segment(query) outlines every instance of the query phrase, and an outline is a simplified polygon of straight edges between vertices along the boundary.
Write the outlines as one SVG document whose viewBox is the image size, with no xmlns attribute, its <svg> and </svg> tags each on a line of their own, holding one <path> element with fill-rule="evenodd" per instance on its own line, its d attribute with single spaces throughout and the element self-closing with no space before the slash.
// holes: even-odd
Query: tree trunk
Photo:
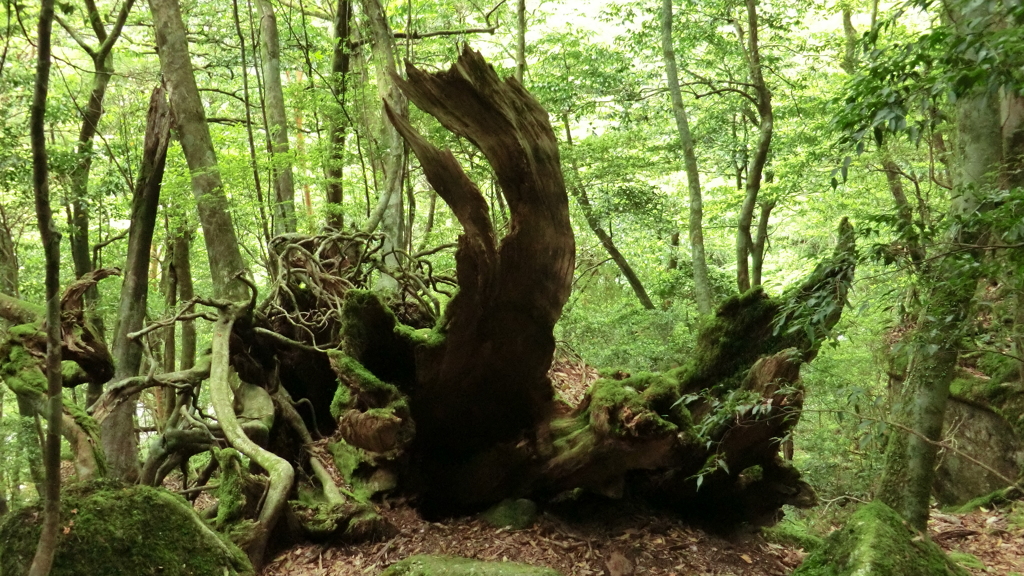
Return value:
<svg viewBox="0 0 1024 576">
<path fill-rule="evenodd" d="M 120 297 L 113 347 L 115 370 L 114 383 L 137 375 L 141 365 L 143 349 L 141 342 L 129 339 L 127 334 L 140 330 L 146 315 L 147 305 L 150 256 L 169 137 L 170 118 L 164 87 L 157 87 L 151 96 L 142 158 L 133 199 L 128 251 Z M 111 476 L 131 482 L 137 481 L 139 470 L 138 438 L 133 428 L 138 396 L 132 396 L 117 406 L 101 423 L 101 437 Z"/>
<path fill-rule="evenodd" d="M 0 292 L 15 298 L 19 298 L 19 264 L 17 250 L 11 228 L 11 223 L 7 213 L 3 206 L 0 206 Z"/>
<path fill-rule="evenodd" d="M 333 97 L 339 108 L 337 112 L 330 114 L 328 118 L 329 125 L 328 152 L 324 168 L 327 188 L 328 216 L 328 224 L 338 229 L 342 228 L 344 224 L 343 206 L 344 202 L 343 169 L 347 124 L 345 106 L 347 90 L 347 77 L 350 70 L 350 46 L 351 0 L 338 0 L 334 23 L 334 44 L 331 71 L 331 86 Z"/>
<path fill-rule="evenodd" d="M 756 94 L 759 126 L 757 143 L 754 152 L 749 161 L 745 186 L 745 196 L 740 211 L 737 234 L 737 284 L 741 294 L 751 288 L 751 284 L 748 260 L 753 249 L 753 242 L 751 231 L 754 210 L 756 206 L 761 185 L 763 171 L 768 158 L 774 127 L 774 118 L 770 92 L 763 77 L 758 32 L 757 0 L 746 0 L 748 35 L 747 43 L 744 48 L 749 68 L 750 81 Z"/>
<path fill-rule="evenodd" d="M 575 257 L 575 247 L 556 139 L 543 109 L 514 79 L 502 82 L 480 55 L 467 49 L 451 70 L 433 76 L 409 66 L 409 81 L 399 81 L 403 92 L 422 109 L 439 120 L 443 126 L 478 146 L 490 162 L 511 212 L 510 234 L 498 245 L 485 198 L 465 174 L 450 152 L 441 152 L 411 128 L 406 119 L 389 111 L 389 116 L 418 157 L 429 182 L 455 213 L 464 230 L 456 256 L 460 292 L 448 304 L 441 345 L 416 347 L 416 385 L 411 403 L 416 427 L 416 452 L 423 455 L 421 474 L 429 506 L 447 506 L 446 462 L 463 461 L 497 443 L 510 441 L 544 421 L 551 409 L 552 387 L 546 374 L 555 348 L 552 331 L 570 291 Z M 449 503 L 455 507 L 467 502 L 462 495 Z"/>
<path fill-rule="evenodd" d="M 178 0 L 150 0 L 161 67 L 168 87 L 171 113 L 175 119 L 176 135 L 181 144 L 191 174 L 192 186 L 207 251 L 210 261 L 214 297 L 236 301 L 248 299 L 248 292 L 244 283 L 235 276 L 245 271 L 226 197 L 223 190 L 215 152 L 194 74 Z"/>
<path fill-rule="evenodd" d="M 880 493 L 884 502 L 899 512 L 917 529 L 924 530 L 927 523 L 934 469 L 946 403 L 962 343 L 963 324 L 970 318 L 973 298 L 982 271 L 974 264 L 982 258 L 979 251 L 949 251 L 929 263 L 920 272 L 929 292 L 923 297 L 916 328 L 911 337 L 914 345 L 907 384 L 910 422 L 917 434 L 907 436 L 894 432 L 887 450 L 885 472 Z M 986 191 L 993 190 L 1005 175 L 1020 167 L 1007 162 L 1000 111 L 1014 104 L 1000 99 L 1008 96 L 979 90 L 958 100 L 956 122 L 957 134 L 956 177 L 950 209 L 952 220 L 957 221 L 989 207 L 983 202 Z M 961 229 L 959 225 L 949 233 L 949 241 L 974 246 L 985 241 L 986 231 L 978 224 Z"/>
<path fill-rule="evenodd" d="M 45 576 L 49 574 L 56 548 L 60 519 L 60 443 L 62 403 L 60 288 L 60 237 L 52 218 L 48 180 L 48 159 L 45 134 L 45 117 L 50 70 L 52 26 L 54 17 L 54 0 L 43 0 L 40 9 L 36 46 L 37 52 L 36 72 L 29 127 L 32 153 L 32 175 L 36 213 L 45 260 L 46 328 L 47 431 L 44 454 L 46 478 L 43 525 L 38 545 L 29 572 L 29 576 Z"/>
<path fill-rule="evenodd" d="M 189 301 L 195 296 L 191 268 L 190 256 L 192 237 L 192 230 L 182 226 L 175 235 L 173 252 L 175 275 L 178 291 L 179 301 L 184 302 Z M 191 369 L 196 364 L 196 329 L 194 320 L 186 320 L 182 322 L 181 333 L 179 370 L 183 371 Z"/>
<path fill-rule="evenodd" d="M 595 214 L 586 190 L 581 181 L 581 174 L 578 166 L 574 160 L 571 164 L 575 180 L 571 186 L 572 193 L 579 203 L 588 224 L 630 285 L 644 309 L 653 310 L 655 306 L 652 301 L 639 278 L 629 263 L 617 248 L 611 236 L 604 230 Z M 563 117 L 567 145 L 571 150 L 573 143 L 568 115 Z"/>
<path fill-rule="evenodd" d="M 769 221 L 771 213 L 776 205 L 775 200 L 761 203 L 761 209 L 751 254 L 752 270 L 752 285 L 757 286 L 762 284 L 762 279 L 763 265 L 767 243 Z"/>
<path fill-rule="evenodd" d="M 371 233 L 380 223 L 389 243 L 384 246 L 385 255 L 404 246 L 402 203 L 403 199 L 402 188 L 405 164 L 405 149 L 401 138 L 393 126 L 387 122 L 382 123 L 382 140 L 384 151 L 384 190 L 373 214 L 364 229 Z M 397 85 L 398 74 L 394 52 L 394 38 L 379 0 L 362 0 L 363 11 L 368 20 L 373 42 L 373 52 L 377 65 L 377 83 L 379 96 L 392 111 L 403 118 L 408 119 L 408 101 Z M 392 254 L 384 262 L 389 267 L 395 267 L 397 260 Z M 384 281 L 383 286 L 387 289 L 393 288 L 394 281 Z"/>
<path fill-rule="evenodd" d="M 280 50 L 277 22 L 273 7 L 269 0 L 256 0 L 260 16 L 261 43 L 266 113 L 269 131 L 268 135 L 275 194 L 274 211 L 274 235 L 296 232 L 296 227 L 294 178 L 289 148 L 287 118 L 281 81 Z"/>
<path fill-rule="evenodd" d="M 668 86 L 672 101 L 673 111 L 682 148 L 687 176 L 690 203 L 689 214 L 689 236 L 694 275 L 695 294 L 698 310 L 701 314 L 706 315 L 712 313 L 712 296 L 704 245 L 702 224 L 703 212 L 699 173 L 694 144 L 681 94 L 677 70 L 672 33 L 672 0 L 663 0 L 661 29 L 662 39 L 662 48 L 665 61 Z"/>
<path fill-rule="evenodd" d="M 516 37 L 516 69 L 515 76 L 520 84 L 524 84 L 524 80 L 526 68 L 526 57 L 525 53 L 526 47 L 526 0 L 517 0 L 516 9 L 517 20 Z"/>
<path fill-rule="evenodd" d="M 848 6 L 842 7 L 842 16 L 845 44 L 841 67 L 848 74 L 853 74 L 857 65 L 857 54 L 856 52 L 858 40 L 857 32 L 852 23 L 852 9 Z"/>
</svg>

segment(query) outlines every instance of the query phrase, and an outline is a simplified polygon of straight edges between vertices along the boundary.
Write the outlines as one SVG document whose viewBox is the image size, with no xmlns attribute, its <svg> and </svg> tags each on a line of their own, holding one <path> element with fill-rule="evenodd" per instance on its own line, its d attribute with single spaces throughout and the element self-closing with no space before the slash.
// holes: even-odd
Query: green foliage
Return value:
<svg viewBox="0 0 1024 576">
<path fill-rule="evenodd" d="M 567 309 L 556 328 L 556 338 L 566 342 L 592 365 L 623 368 L 627 371 L 654 371 L 665 370 L 682 364 L 686 358 L 685 351 L 693 345 L 692 334 L 686 327 L 693 324 L 695 311 L 683 306 L 675 306 L 665 310 L 645 310 L 630 296 L 624 295 L 618 299 L 605 303 L 579 303 Z"/>
</svg>

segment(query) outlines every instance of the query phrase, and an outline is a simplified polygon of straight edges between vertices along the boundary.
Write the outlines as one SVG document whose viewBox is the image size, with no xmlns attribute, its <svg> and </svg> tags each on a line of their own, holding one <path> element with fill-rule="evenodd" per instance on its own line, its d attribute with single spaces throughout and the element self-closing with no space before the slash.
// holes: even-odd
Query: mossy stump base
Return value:
<svg viewBox="0 0 1024 576">
<path fill-rule="evenodd" d="M 874 576 L 967 576 L 967 572 L 955 563 L 935 544 L 907 526 L 901 517 L 885 504 L 876 501 L 862 506 L 850 519 L 844 528 L 830 535 L 825 541 L 824 546 L 807 558 L 804 563 L 793 572 L 793 576 L 849 576 L 867 574 Z"/>
<path fill-rule="evenodd" d="M 105 576 L 172 576 L 253 575 L 254 571 L 243 552 L 235 545 L 206 526 L 185 500 L 165 490 L 142 486 L 126 486 L 116 483 L 99 481 L 69 486 L 62 494 L 61 529 L 51 576 L 79 576 L 85 574 L 101 574 Z M 28 573 L 39 537 L 42 515 L 40 507 L 26 507 L 6 515 L 0 527 L 0 576 L 21 576 Z"/>
<path fill-rule="evenodd" d="M 383 572 L 380 576 L 562 576 L 558 571 L 544 567 L 537 567 L 519 563 L 509 562 L 489 562 L 457 557 L 425 555 L 415 555 L 407 558 L 393 565 Z"/>
</svg>

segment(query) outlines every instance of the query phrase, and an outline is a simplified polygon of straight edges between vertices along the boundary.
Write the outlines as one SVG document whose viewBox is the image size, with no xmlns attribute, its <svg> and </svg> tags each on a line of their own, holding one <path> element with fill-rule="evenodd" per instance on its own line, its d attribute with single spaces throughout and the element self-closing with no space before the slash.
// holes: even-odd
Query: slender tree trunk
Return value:
<svg viewBox="0 0 1024 576">
<path fill-rule="evenodd" d="M 175 275 L 177 286 L 179 301 L 184 302 L 191 300 L 194 296 L 193 280 L 191 270 L 190 256 L 192 237 L 192 231 L 182 226 L 175 235 L 173 252 Z M 185 320 L 181 325 L 180 357 L 179 370 L 184 371 L 192 368 L 196 361 L 196 329 L 194 320 Z"/>
<path fill-rule="evenodd" d="M 743 293 L 751 288 L 749 265 L 749 258 L 753 249 L 753 240 L 751 234 L 754 210 L 756 206 L 762 181 L 763 171 L 767 161 L 774 129 L 774 118 L 771 96 L 763 77 L 758 36 L 758 27 L 757 0 L 746 0 L 747 20 L 747 42 L 744 48 L 749 68 L 750 81 L 756 94 L 759 124 L 758 139 L 754 152 L 749 161 L 745 186 L 745 196 L 739 214 L 736 246 L 737 250 L 737 283 L 739 291 Z M 742 32 L 739 35 L 742 42 Z"/>
<path fill-rule="evenodd" d="M 384 170 L 385 184 L 381 199 L 364 230 L 373 231 L 379 223 L 392 244 L 385 245 L 385 252 L 403 245 L 402 227 L 402 182 L 404 174 L 404 142 L 392 124 L 384 120 L 382 124 L 384 153 Z M 377 83 L 379 96 L 396 114 L 408 119 L 408 102 L 393 80 L 398 74 L 394 52 L 394 39 L 379 0 L 362 0 L 363 11 L 367 18 L 373 41 L 373 54 L 378 66 Z"/>
<path fill-rule="evenodd" d="M 982 255 L 961 251 L 950 251 L 925 265 L 920 273 L 928 288 L 912 339 L 914 352 L 907 382 L 910 423 L 921 436 L 893 433 L 886 456 L 886 467 L 880 492 L 882 500 L 899 512 L 917 529 L 924 530 L 927 523 L 934 470 L 946 403 L 962 343 L 963 324 L 970 318 L 973 298 L 981 272 L 975 264 Z M 950 211 L 955 220 L 987 209 L 982 194 L 997 187 L 998 180 L 1016 167 L 1006 162 L 1000 108 L 1009 105 L 998 94 L 981 93 L 962 97 L 957 104 L 957 171 Z M 984 242 L 986 231 L 975 227 L 951 231 L 949 241 L 972 245 Z"/>
<path fill-rule="evenodd" d="M 29 572 L 29 576 L 45 576 L 49 574 L 56 548 L 60 519 L 60 435 L 62 411 L 60 288 L 60 235 L 53 222 L 48 181 L 48 160 L 44 127 L 50 68 L 52 27 L 54 16 L 54 0 L 42 0 L 38 23 L 36 72 L 29 127 L 32 153 L 32 174 L 36 213 L 45 259 L 46 327 L 47 418 L 48 422 L 45 450 L 46 484 L 44 494 L 44 514 L 41 536 Z"/>
<path fill-rule="evenodd" d="M 193 190 L 211 269 L 214 298 L 237 301 L 248 299 L 248 291 L 244 283 L 235 276 L 246 270 L 239 248 L 227 200 L 225 196 L 212 140 L 194 74 L 178 0 L 150 0 L 161 67 L 168 87 L 170 109 L 176 123 L 176 135 L 181 144 L 191 175 Z"/>
<path fill-rule="evenodd" d="M 165 244 L 167 248 L 162 268 L 161 288 L 164 298 L 164 306 L 167 313 L 172 313 L 176 310 L 178 302 L 177 297 L 178 286 L 177 277 L 177 271 L 174 265 L 174 238 L 165 218 Z M 156 402 L 156 427 L 158 431 L 163 432 L 174 408 L 176 395 L 173 388 L 158 387 L 153 390 Z M 176 332 L 176 323 L 171 323 L 162 330 L 163 346 L 163 352 L 161 360 L 161 373 L 175 372 L 177 351 Z"/>
<path fill-rule="evenodd" d="M 853 74 L 857 64 L 857 56 L 856 52 L 858 40 L 857 32 L 852 23 L 852 9 L 848 6 L 842 8 L 842 15 L 845 44 L 845 48 L 842 63 L 842 69 L 848 74 Z"/>
<path fill-rule="evenodd" d="M 248 67 L 246 45 L 246 40 L 241 28 L 238 7 L 238 0 L 232 0 L 232 15 L 236 33 L 239 43 L 239 49 L 242 65 L 241 74 L 242 78 L 247 140 L 250 158 L 250 166 L 253 176 L 253 187 L 256 195 L 264 246 L 269 246 L 271 240 L 270 227 L 266 213 L 266 208 L 263 197 L 261 180 L 259 171 L 251 111 Z M 266 267 L 271 268 L 271 262 Z"/>
<path fill-rule="evenodd" d="M 525 53 L 526 43 L 525 37 L 526 33 L 526 0 L 517 0 L 516 11 L 517 17 L 516 40 L 516 68 L 515 77 L 523 85 L 526 69 L 526 57 Z"/>
<path fill-rule="evenodd" d="M 271 162 L 275 193 L 274 212 L 274 234 L 294 233 L 297 229 L 294 201 L 294 178 L 289 149 L 287 118 L 281 81 L 280 54 L 280 47 L 277 22 L 273 7 L 269 0 L 256 0 L 260 16 L 261 44 L 265 97 L 264 101 L 269 130 L 269 140 L 272 162 Z"/>
<path fill-rule="evenodd" d="M 570 185 L 570 189 L 580 205 L 588 224 L 630 285 L 643 307 L 652 311 L 655 307 L 642 283 L 626 259 L 617 248 L 611 236 L 604 230 L 594 212 L 586 190 L 581 181 L 581 174 L 577 163 L 574 158 L 571 164 L 575 181 Z M 566 114 L 563 118 L 567 145 L 571 150 L 573 143 L 569 120 Z"/>
<path fill-rule="evenodd" d="M 339 109 L 328 116 L 329 127 L 328 152 L 324 167 L 327 186 L 328 224 L 339 229 L 344 225 L 343 207 L 344 203 L 343 169 L 344 165 L 344 153 L 348 122 L 344 107 L 346 99 L 347 79 L 351 63 L 349 42 L 351 17 L 351 0 L 338 0 L 334 24 L 334 45 L 331 70 L 331 86 L 334 98 Z"/>
<path fill-rule="evenodd" d="M 689 192 L 689 237 L 694 274 L 695 295 L 699 312 L 704 315 L 712 313 L 712 297 L 704 245 L 702 224 L 703 212 L 699 173 L 694 144 L 680 90 L 672 33 L 672 0 L 663 0 L 661 29 L 662 47 L 665 63 L 668 86 L 672 101 L 672 106 L 679 136 L 682 145 Z M 678 236 L 674 236 L 676 242 L 678 246 Z"/>
<path fill-rule="evenodd" d="M 775 201 L 761 203 L 761 209 L 751 255 L 752 271 L 752 285 L 757 286 L 762 284 L 763 265 L 767 243 L 769 221 L 771 213 L 776 205 Z"/>
<path fill-rule="evenodd" d="M 19 299 L 19 263 L 10 220 L 4 207 L 0 205 L 0 292 Z"/>
<path fill-rule="evenodd" d="M 113 345 L 115 369 L 114 382 L 136 376 L 140 369 L 143 349 L 140 341 L 128 339 L 127 335 L 142 328 L 147 308 L 149 263 L 169 136 L 170 116 L 163 87 L 157 87 L 151 96 L 143 155 L 132 204 L 131 228 Z M 101 423 L 101 436 L 109 470 L 114 477 L 130 481 L 137 481 L 139 469 L 138 438 L 134 431 L 134 419 L 138 396 L 133 396 L 118 405 Z"/>
</svg>

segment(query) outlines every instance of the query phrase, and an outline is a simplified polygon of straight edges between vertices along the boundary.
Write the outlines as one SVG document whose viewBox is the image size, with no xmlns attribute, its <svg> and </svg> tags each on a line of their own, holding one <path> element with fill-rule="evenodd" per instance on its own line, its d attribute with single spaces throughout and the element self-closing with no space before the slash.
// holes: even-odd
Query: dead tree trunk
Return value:
<svg viewBox="0 0 1024 576">
<path fill-rule="evenodd" d="M 512 441 L 547 419 L 552 408 L 553 390 L 546 374 L 554 349 L 553 327 L 569 294 L 575 257 L 575 245 L 568 209 L 568 200 L 561 172 L 557 142 L 544 110 L 516 79 L 501 80 L 480 54 L 467 49 L 449 71 L 433 75 L 408 66 L 408 80 L 398 84 L 411 101 L 438 120 L 448 129 L 479 147 L 493 168 L 511 212 L 508 235 L 498 244 L 483 194 L 464 173 L 454 156 L 431 145 L 401 117 L 388 113 L 420 161 L 430 184 L 452 209 L 464 229 L 456 255 L 459 292 L 449 304 L 443 325 L 437 329 L 445 338 L 439 346 L 420 345 L 415 351 L 416 385 L 411 398 L 412 416 L 416 423 L 416 452 L 425 457 L 424 478 L 430 488 L 444 488 L 433 481 L 447 474 L 437 474 L 451 460 L 463 460 L 498 443 Z"/>
</svg>

